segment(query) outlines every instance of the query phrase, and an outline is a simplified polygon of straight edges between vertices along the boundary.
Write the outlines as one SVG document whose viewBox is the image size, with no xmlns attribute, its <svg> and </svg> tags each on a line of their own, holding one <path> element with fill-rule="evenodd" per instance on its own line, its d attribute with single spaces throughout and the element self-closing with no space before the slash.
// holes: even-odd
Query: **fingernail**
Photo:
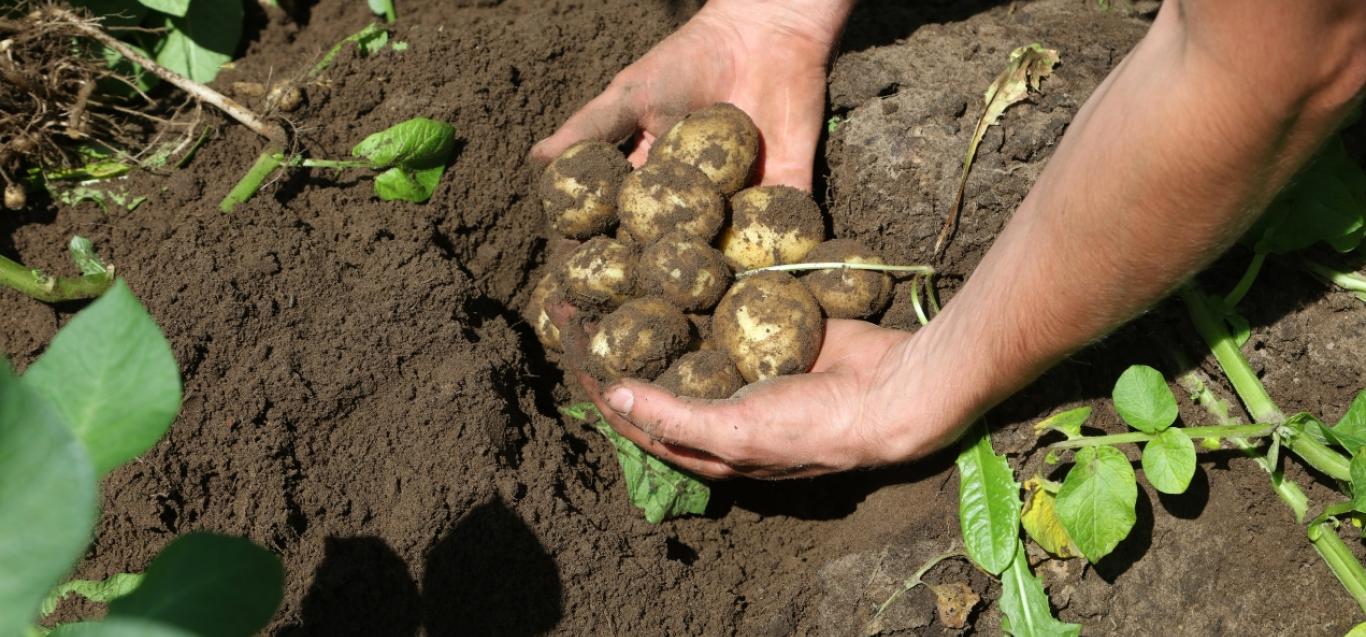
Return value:
<svg viewBox="0 0 1366 637">
<path fill-rule="evenodd" d="M 606 401 L 609 407 L 614 411 L 623 416 L 629 416 L 634 403 L 634 396 L 631 391 L 623 387 L 616 387 L 608 391 L 606 395 Z"/>
</svg>

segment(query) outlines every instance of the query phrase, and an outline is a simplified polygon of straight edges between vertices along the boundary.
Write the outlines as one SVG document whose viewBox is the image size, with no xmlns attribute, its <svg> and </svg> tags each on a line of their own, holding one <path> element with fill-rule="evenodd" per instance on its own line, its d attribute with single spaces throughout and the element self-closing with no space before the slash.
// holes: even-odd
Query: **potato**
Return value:
<svg viewBox="0 0 1366 637">
<path fill-rule="evenodd" d="M 682 163 L 669 161 L 651 161 L 625 178 L 621 185 L 618 198 L 618 211 L 622 227 L 630 236 L 645 244 L 652 243 L 665 234 L 676 229 L 685 230 L 707 242 L 715 237 L 725 219 L 725 200 L 700 170 Z"/>
<path fill-rule="evenodd" d="M 623 155 L 613 146 L 605 142 L 588 140 L 574 144 L 567 149 L 547 167 L 540 180 L 539 192 L 551 229 L 567 238 L 582 239 L 605 232 L 616 219 L 616 204 L 619 185 L 631 168 Z"/>
<path fill-rule="evenodd" d="M 532 292 L 526 310 L 526 314 L 539 341 L 548 351 L 563 352 L 563 347 L 558 327 L 551 321 L 546 309 L 546 304 L 553 299 L 557 299 L 561 294 L 561 285 L 556 272 L 552 271 L 542 277 Z"/>
<path fill-rule="evenodd" d="M 606 237 L 596 237 L 580 245 L 566 262 L 563 271 L 563 283 L 565 296 L 576 305 L 593 309 L 610 310 L 619 306 L 629 298 L 635 290 L 638 256 L 637 247 Z"/>
<path fill-rule="evenodd" d="M 808 371 L 816 359 L 823 341 L 824 321 L 818 303 L 796 278 L 783 272 L 763 272 L 738 279 L 717 306 L 712 320 L 712 338 L 725 351 L 748 382 L 755 382 L 786 374 L 802 373 Z"/>
<path fill-rule="evenodd" d="M 731 197 L 732 224 L 722 232 L 719 243 L 721 251 L 731 265 L 739 271 L 797 262 L 824 239 L 824 221 L 818 206 L 807 193 L 787 186 L 761 186 L 743 190 Z"/>
<path fill-rule="evenodd" d="M 730 284 L 731 272 L 721 254 L 702 240 L 685 231 L 680 230 L 668 234 L 644 249 L 639 260 L 638 277 L 641 289 L 660 295 L 684 311 L 693 312 L 709 310 L 718 302 Z"/>
<path fill-rule="evenodd" d="M 818 270 L 804 273 L 800 279 L 826 312 L 827 317 L 853 319 L 866 318 L 884 309 L 891 298 L 893 283 L 891 276 L 883 272 L 864 270 L 845 269 L 841 270 Z M 819 244 L 807 254 L 804 260 L 808 262 L 847 262 L 867 264 L 886 264 L 883 260 L 857 240 L 849 239 L 835 239 Z"/>
<path fill-rule="evenodd" d="M 723 194 L 729 196 L 745 187 L 753 174 L 759 153 L 760 133 L 751 118 L 742 110 L 728 103 L 719 103 L 691 113 L 678 122 L 662 137 L 653 144 L 650 154 L 651 159 L 672 159 L 699 168 Z"/>
<path fill-rule="evenodd" d="M 697 351 L 683 355 L 654 381 L 678 396 L 708 399 L 722 399 L 729 398 L 745 384 L 743 379 L 733 363 L 725 353 L 717 351 Z"/>
<path fill-rule="evenodd" d="M 681 312 L 662 297 L 644 297 L 629 301 L 603 318 L 589 338 L 587 367 L 589 372 L 603 381 L 614 381 L 624 377 L 652 380 L 658 376 L 683 352 L 690 338 L 690 324 Z"/>
</svg>

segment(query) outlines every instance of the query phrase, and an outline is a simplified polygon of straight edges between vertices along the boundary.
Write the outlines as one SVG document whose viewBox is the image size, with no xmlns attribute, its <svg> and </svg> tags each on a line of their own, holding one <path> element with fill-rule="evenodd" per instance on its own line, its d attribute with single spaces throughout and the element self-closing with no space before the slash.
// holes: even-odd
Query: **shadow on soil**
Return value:
<svg viewBox="0 0 1366 637">
<path fill-rule="evenodd" d="M 530 528 L 498 498 L 469 511 L 428 553 L 421 589 L 398 553 L 379 537 L 327 538 L 324 556 L 303 603 L 301 624 L 283 628 L 278 634 L 287 637 L 352 635 L 409 637 L 420 633 L 434 637 L 497 635 L 514 637 L 544 634 L 554 628 L 562 616 L 562 585 L 556 564 Z"/>
</svg>

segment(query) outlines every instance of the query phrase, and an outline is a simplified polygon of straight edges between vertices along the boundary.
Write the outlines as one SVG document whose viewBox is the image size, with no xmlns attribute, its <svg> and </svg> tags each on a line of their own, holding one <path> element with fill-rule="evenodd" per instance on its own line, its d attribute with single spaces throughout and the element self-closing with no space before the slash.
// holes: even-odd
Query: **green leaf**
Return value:
<svg viewBox="0 0 1366 637">
<path fill-rule="evenodd" d="M 70 595 L 74 594 L 96 603 L 106 604 L 117 598 L 130 594 L 141 582 L 144 576 L 137 573 L 117 573 L 104 580 L 92 580 L 78 579 L 65 582 L 52 591 L 43 601 L 40 613 L 44 617 L 53 613 L 61 601 Z"/>
<path fill-rule="evenodd" d="M 1344 637 L 1366 637 L 1366 623 L 1356 624 L 1352 629 L 1348 631 Z"/>
<path fill-rule="evenodd" d="M 55 336 L 44 355 L 29 367 L 22 380 L 29 387 L 52 402 L 80 441 L 84 443 L 99 476 L 145 452 L 162 437 L 180 409 L 181 387 L 178 369 L 169 345 L 154 321 L 121 280 L 75 317 Z"/>
<path fill-rule="evenodd" d="M 203 637 L 180 628 L 156 622 L 133 618 L 117 618 L 111 617 L 101 621 L 67 624 L 60 626 L 47 635 L 49 637 Z"/>
<path fill-rule="evenodd" d="M 379 52 L 388 42 L 389 34 L 384 28 L 376 24 L 371 23 L 333 45 L 323 57 L 312 68 L 309 73 L 310 77 L 316 76 L 329 67 L 347 43 L 355 43 L 360 54 L 366 56 Z"/>
<path fill-rule="evenodd" d="M 1063 434 L 1069 439 L 1080 437 L 1082 425 L 1088 420 L 1093 410 L 1090 406 L 1082 406 L 1051 415 L 1035 424 L 1034 428 L 1036 437 L 1049 430 L 1057 431 Z"/>
<path fill-rule="evenodd" d="M 1354 456 L 1366 443 L 1366 390 L 1362 390 L 1354 399 L 1341 419 L 1331 428 L 1324 428 L 1320 426 L 1319 430 L 1325 432 L 1331 439 Z"/>
<path fill-rule="evenodd" d="M 86 452 L 53 407 L 14 377 L 7 363 L 0 357 L 0 635 L 20 635 L 36 615 L 45 596 L 83 554 L 97 518 L 98 493 L 95 475 Z"/>
<path fill-rule="evenodd" d="M 245 539 L 199 532 L 185 535 L 171 542 L 148 565 L 143 582 L 129 595 L 113 600 L 109 605 L 109 617 L 114 618 L 131 618 L 149 620 L 180 628 L 199 637 L 251 637 L 267 625 L 279 606 L 283 593 L 283 568 L 275 555 Z"/>
<path fill-rule="evenodd" d="M 1001 577 L 1002 591 L 999 603 L 1003 614 L 1001 629 L 1007 634 L 1019 637 L 1077 637 L 1081 631 L 1081 625 L 1061 622 L 1053 615 L 1048 597 L 1040 581 L 1030 570 L 1024 547 L 1019 545 L 1010 564 Z"/>
<path fill-rule="evenodd" d="M 1366 172 L 1349 156 L 1341 137 L 1334 137 L 1278 196 L 1244 237 L 1243 243 L 1254 246 L 1255 251 L 1272 254 L 1282 254 L 1301 250 L 1320 242 L 1325 243 L 1340 252 L 1347 252 L 1359 245 L 1366 234 Z"/>
<path fill-rule="evenodd" d="M 631 503 L 644 511 L 647 522 L 654 523 L 683 515 L 704 513 L 710 497 L 710 488 L 698 479 L 671 466 L 645 452 L 628 439 L 615 432 L 592 403 L 581 403 L 560 409 L 563 413 L 577 419 L 588 421 L 614 445 L 623 473 Z"/>
<path fill-rule="evenodd" d="M 1366 449 L 1353 455 L 1350 465 L 1350 472 L 1353 510 L 1366 513 Z"/>
<path fill-rule="evenodd" d="M 1184 431 L 1176 428 L 1170 428 L 1161 432 L 1144 446 L 1141 463 L 1146 477 L 1152 486 L 1160 492 L 1170 494 L 1180 494 L 1185 492 L 1193 478 L 1196 467 L 1196 454 L 1194 443 Z"/>
<path fill-rule="evenodd" d="M 232 60 L 241 34 L 244 14 L 241 0 L 197 0 L 191 4 L 183 17 L 167 17 L 165 24 L 167 32 L 155 50 L 155 60 L 164 66 L 196 82 L 207 83 L 214 79 L 223 65 Z"/>
<path fill-rule="evenodd" d="M 1085 557 L 1094 564 L 1108 554 L 1129 534 L 1136 520 L 1137 487 L 1134 472 L 1127 458 L 1118 450 L 1109 446 L 1097 446 L 1084 448 L 1076 454 L 1074 467 L 1069 471 L 1058 494 L 1056 508 L 1064 526 Z"/>
<path fill-rule="evenodd" d="M 143 5 L 148 8 L 178 17 L 185 17 L 190 5 L 190 0 L 137 0 Z M 196 0 L 196 4 L 221 2 L 224 0 Z"/>
<path fill-rule="evenodd" d="M 430 199 L 445 170 L 443 165 L 413 172 L 409 172 L 400 167 L 393 167 L 375 177 L 374 187 L 377 195 L 384 201 L 399 200 L 417 203 L 423 203 Z"/>
<path fill-rule="evenodd" d="M 372 12 L 385 18 L 386 22 L 393 23 L 396 18 L 396 13 L 393 0 L 367 0 L 368 5 Z"/>
<path fill-rule="evenodd" d="M 1152 367 L 1135 364 L 1124 371 L 1114 386 L 1113 395 L 1114 404 L 1122 419 L 1133 428 L 1148 433 L 1156 433 L 1169 427 L 1176 419 L 1178 412 L 1176 400 L 1161 373 Z"/>
<path fill-rule="evenodd" d="M 985 570 L 993 574 L 999 574 L 1009 566 L 1019 542 L 1021 503 L 1019 496 L 1020 485 L 1014 480 L 1013 473 L 1005 457 L 994 453 L 985 426 L 978 424 L 964 437 L 956 463 L 959 471 L 959 510 L 960 526 L 966 550 L 970 558 Z"/>
<path fill-rule="evenodd" d="M 454 150 L 454 128 L 449 124 L 426 118 L 419 117 L 402 122 L 384 130 L 369 135 L 352 149 L 352 155 L 369 160 L 374 169 L 397 166 L 416 171 L 447 165 Z"/>
</svg>

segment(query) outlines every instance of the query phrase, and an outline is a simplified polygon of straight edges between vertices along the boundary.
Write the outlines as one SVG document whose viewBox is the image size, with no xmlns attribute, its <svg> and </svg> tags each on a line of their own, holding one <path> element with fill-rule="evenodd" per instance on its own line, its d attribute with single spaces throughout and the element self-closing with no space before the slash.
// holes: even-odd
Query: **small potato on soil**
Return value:
<svg viewBox="0 0 1366 637">
<path fill-rule="evenodd" d="M 732 224 L 721 233 L 719 245 L 728 262 L 738 271 L 797 262 L 824 239 L 824 222 L 819 207 L 807 193 L 787 186 L 759 186 L 740 191 L 732 197 Z"/>
<path fill-rule="evenodd" d="M 731 271 L 720 253 L 702 240 L 687 232 L 679 230 L 668 234 L 644 249 L 638 265 L 638 275 L 641 289 L 661 295 L 684 311 L 693 312 L 709 310 L 718 302 L 729 286 L 731 279 Z"/>
<path fill-rule="evenodd" d="M 631 168 L 624 157 L 613 145 L 601 141 L 587 140 L 572 145 L 548 166 L 540 179 L 539 192 L 551 229 L 566 238 L 584 239 L 604 232 L 615 222 L 618 187 Z"/>
<path fill-rule="evenodd" d="M 728 196 L 744 188 L 753 174 L 759 151 L 760 133 L 753 121 L 744 111 L 728 103 L 720 103 L 692 112 L 677 123 L 651 147 L 650 159 L 670 159 L 683 162 L 700 169 L 722 193 Z"/>
<path fill-rule="evenodd" d="M 823 342 L 824 323 L 819 304 L 796 278 L 786 273 L 769 271 L 748 276 L 737 281 L 718 305 L 713 316 L 712 337 L 732 360 L 746 381 L 755 382 L 781 375 L 807 372 L 816 360 Z"/>
<path fill-rule="evenodd" d="M 662 297 L 644 297 L 629 301 L 602 319 L 589 337 L 587 369 L 596 377 L 605 381 L 613 381 L 626 377 L 654 380 L 686 349 L 690 336 L 690 323 L 680 311 Z"/>
<path fill-rule="evenodd" d="M 627 176 L 621 183 L 618 199 L 618 213 L 622 227 L 631 236 L 645 244 L 650 244 L 672 230 L 684 230 L 708 242 L 715 237 L 725 218 L 725 200 L 700 170 L 679 162 L 653 160 Z"/>
<path fill-rule="evenodd" d="M 606 237 L 595 237 L 579 246 L 566 262 L 563 271 L 563 288 L 567 299 L 576 305 L 591 309 L 610 310 L 619 306 L 629 298 L 635 289 L 638 261 L 638 254 L 636 246 Z"/>
<path fill-rule="evenodd" d="M 891 297 L 893 285 L 892 277 L 884 272 L 850 269 L 813 270 L 802 275 L 801 280 L 823 308 L 829 318 L 861 319 L 872 315 L 885 308 Z M 845 262 L 867 264 L 886 264 L 883 260 L 859 241 L 852 239 L 835 239 L 819 244 L 807 254 L 804 261 L 816 263 L 823 262 Z"/>
<path fill-rule="evenodd" d="M 708 399 L 727 399 L 746 384 L 729 357 L 723 352 L 711 350 L 691 352 L 682 356 L 656 379 L 655 383 L 662 386 L 678 396 Z"/>
<path fill-rule="evenodd" d="M 526 315 L 530 321 L 536 335 L 543 346 L 549 351 L 562 352 L 563 347 L 558 327 L 551 321 L 546 309 L 546 303 L 561 296 L 561 285 L 556 272 L 552 271 L 542 277 L 532 292 L 526 310 Z"/>
</svg>

